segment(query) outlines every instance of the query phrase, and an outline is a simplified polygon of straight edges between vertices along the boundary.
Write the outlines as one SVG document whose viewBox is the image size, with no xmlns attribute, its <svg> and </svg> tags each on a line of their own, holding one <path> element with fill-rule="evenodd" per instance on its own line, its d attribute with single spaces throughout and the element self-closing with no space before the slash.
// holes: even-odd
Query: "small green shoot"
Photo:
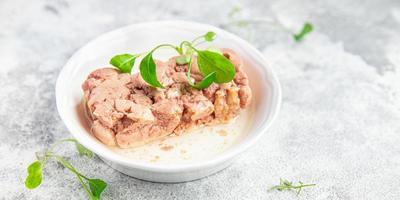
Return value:
<svg viewBox="0 0 400 200">
<path fill-rule="evenodd" d="M 290 190 L 296 191 L 296 194 L 299 195 L 303 188 L 308 187 L 312 187 L 317 185 L 315 184 L 305 184 L 299 180 L 298 185 L 292 184 L 294 183 L 289 181 L 285 179 L 280 178 L 280 184 L 272 187 L 268 190 L 270 191 L 275 190 L 282 191 L 286 191 L 284 190 L 292 191 Z"/>
<path fill-rule="evenodd" d="M 66 160 L 61 156 L 58 155 L 53 152 L 53 149 L 58 145 L 65 142 L 73 142 L 80 156 L 86 156 L 90 158 L 94 155 L 91 151 L 82 145 L 75 139 L 65 139 L 57 142 L 52 145 L 50 149 L 45 151 L 36 153 L 37 160 L 30 164 L 27 169 L 29 175 L 26 177 L 25 184 L 26 188 L 31 189 L 35 189 L 42 183 L 43 169 L 47 160 L 53 158 L 64 167 L 76 175 L 79 181 L 91 200 L 97 200 L 101 199 L 101 194 L 107 188 L 107 183 L 100 179 L 92 179 L 87 177 L 83 175 L 74 168 L 71 163 Z"/>
<path fill-rule="evenodd" d="M 311 32 L 312 32 L 313 28 L 312 24 L 308 23 L 305 23 L 303 26 L 302 30 L 298 33 L 297 34 L 293 34 L 293 37 L 295 41 L 299 42 L 303 40 L 305 36 Z"/>
</svg>

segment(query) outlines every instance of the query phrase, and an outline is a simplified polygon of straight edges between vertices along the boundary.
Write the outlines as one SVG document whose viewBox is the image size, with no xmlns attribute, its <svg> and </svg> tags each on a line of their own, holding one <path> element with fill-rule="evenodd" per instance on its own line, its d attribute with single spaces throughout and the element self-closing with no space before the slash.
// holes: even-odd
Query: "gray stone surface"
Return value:
<svg viewBox="0 0 400 200">
<path fill-rule="evenodd" d="M 86 195 L 74 176 L 55 163 L 51 163 L 46 167 L 43 184 L 36 190 L 29 191 L 24 188 L 25 167 L 34 159 L 34 152 L 47 147 L 56 140 L 70 136 L 58 115 L 55 104 L 54 85 L 60 69 L 73 53 L 93 37 L 122 26 L 142 21 L 168 19 L 180 19 L 204 22 L 223 27 L 248 39 L 262 51 L 280 78 L 283 89 L 283 104 L 278 118 L 271 128 L 253 148 L 240 156 L 236 163 L 222 172 L 198 181 L 178 184 L 160 184 L 141 181 L 124 175 L 112 169 L 98 159 L 91 160 L 78 157 L 71 146 L 60 149 L 76 166 L 91 177 L 101 177 L 110 184 L 104 196 L 109 199 L 386 199 L 400 199 L 400 1 L 364 1 L 360 0 L 352 1 L 201 1 L 196 2 L 152 0 L 148 1 L 40 0 L 34 1 L 2 0 L 0 7 L 0 199 L 85 199 Z M 235 18 L 275 18 L 291 30 L 298 30 L 304 21 L 311 21 L 315 26 L 315 31 L 301 43 L 294 43 L 289 35 L 263 23 L 251 24 L 246 27 L 227 25 L 230 19 L 227 14 L 237 4 L 243 9 Z M 267 188 L 279 182 L 280 176 L 291 180 L 317 183 L 317 187 L 307 189 L 298 196 L 289 192 L 268 192 Z"/>
</svg>

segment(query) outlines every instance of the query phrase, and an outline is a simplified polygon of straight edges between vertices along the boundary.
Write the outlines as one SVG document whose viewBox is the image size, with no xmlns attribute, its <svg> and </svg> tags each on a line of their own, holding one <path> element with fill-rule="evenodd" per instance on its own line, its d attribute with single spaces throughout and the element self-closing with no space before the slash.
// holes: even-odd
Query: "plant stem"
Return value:
<svg viewBox="0 0 400 200">
<path fill-rule="evenodd" d="M 191 46 L 192 43 L 191 43 L 187 41 L 185 41 L 181 42 L 181 44 L 179 45 L 179 49 L 181 51 L 177 53 L 180 53 L 181 56 L 183 53 L 183 49 L 185 45 L 187 46 Z"/>
<path fill-rule="evenodd" d="M 300 188 L 307 187 L 316 186 L 316 184 L 307 184 L 305 185 L 293 186 L 293 188 Z"/>
<path fill-rule="evenodd" d="M 89 197 L 91 197 L 91 193 L 89 189 L 88 190 L 87 186 L 83 181 L 81 177 L 77 174 L 76 175 L 79 181 L 87 193 L 88 193 Z"/>
<path fill-rule="evenodd" d="M 304 184 L 300 181 L 299 180 L 299 185 L 293 185 L 293 183 L 288 181 L 284 179 L 280 179 L 280 184 L 272 187 L 268 191 L 275 190 L 275 189 L 279 191 L 288 190 L 296 190 L 297 195 L 299 195 L 299 194 L 303 188 L 308 187 L 316 186 L 316 184 Z"/>
<path fill-rule="evenodd" d="M 205 37 L 205 33 L 204 35 L 202 35 L 198 37 L 197 37 L 191 41 L 191 44 L 193 44 L 198 40 Z"/>
<path fill-rule="evenodd" d="M 66 138 L 68 139 L 63 139 L 56 142 L 52 145 L 51 146 L 48 151 L 51 152 L 53 151 L 55 147 L 62 143 L 67 142 L 72 142 L 76 143 L 77 142 L 76 140 L 71 138 Z"/>
<path fill-rule="evenodd" d="M 230 25 L 228 24 L 237 25 L 244 23 L 251 24 L 265 23 L 270 25 L 275 28 L 282 30 L 288 33 L 293 34 L 293 32 L 284 26 L 280 23 L 273 19 L 265 18 L 255 18 L 251 19 L 245 19 L 232 21 L 227 24 Z"/>
<path fill-rule="evenodd" d="M 175 45 L 167 44 L 163 44 L 159 45 L 154 48 L 152 48 L 154 49 L 149 52 L 152 53 L 159 48 L 164 47 L 170 47 L 177 51 L 179 54 L 180 52 L 179 47 L 173 46 Z"/>
</svg>

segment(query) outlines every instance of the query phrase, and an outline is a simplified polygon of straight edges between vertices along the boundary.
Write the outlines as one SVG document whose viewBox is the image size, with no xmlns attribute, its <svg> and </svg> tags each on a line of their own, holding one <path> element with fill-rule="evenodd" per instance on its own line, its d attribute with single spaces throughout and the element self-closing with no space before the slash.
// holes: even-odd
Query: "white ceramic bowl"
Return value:
<svg viewBox="0 0 400 200">
<path fill-rule="evenodd" d="M 281 98 L 281 91 L 279 82 L 271 67 L 267 65 L 261 53 L 246 41 L 228 32 L 209 25 L 184 21 L 159 21 L 135 24 L 104 34 L 91 41 L 74 54 L 60 72 L 56 85 L 56 96 L 58 112 L 68 129 L 80 143 L 97 154 L 105 162 L 115 169 L 123 173 L 140 179 L 158 182 L 180 182 L 198 179 L 222 170 L 231 164 L 236 156 L 250 147 L 264 134 L 276 116 L 280 106 Z M 248 134 L 242 141 L 216 156 L 200 162 L 185 164 L 170 163 L 165 165 L 130 160 L 116 153 L 108 148 L 91 135 L 81 105 L 83 94 L 81 85 L 91 71 L 97 68 L 108 66 L 109 59 L 116 54 L 126 52 L 142 52 L 151 48 L 160 43 L 169 43 L 176 44 L 183 40 L 189 40 L 208 31 L 213 31 L 218 35 L 214 43 L 218 47 L 232 48 L 240 55 L 246 66 L 245 70 L 248 74 L 254 98 L 252 103 L 255 104 L 254 122 Z"/>
</svg>

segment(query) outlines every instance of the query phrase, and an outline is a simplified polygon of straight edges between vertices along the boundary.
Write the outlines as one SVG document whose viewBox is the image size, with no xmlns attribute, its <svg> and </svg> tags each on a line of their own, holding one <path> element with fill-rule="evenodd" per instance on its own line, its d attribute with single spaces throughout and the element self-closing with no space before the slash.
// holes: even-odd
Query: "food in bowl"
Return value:
<svg viewBox="0 0 400 200">
<path fill-rule="evenodd" d="M 247 76 L 243 69 L 244 67 L 240 57 L 231 49 L 221 49 L 217 51 L 199 50 L 191 43 L 183 41 L 177 50 L 181 55 L 172 57 L 166 62 L 152 59 L 153 50 L 145 56 L 140 64 L 140 73 L 130 75 L 130 69 L 138 56 L 126 54 L 118 55 L 111 60 L 111 64 L 119 68 L 102 68 L 91 72 L 83 84 L 84 99 L 87 115 L 91 122 L 91 128 L 93 135 L 103 143 L 109 146 L 117 146 L 121 148 L 129 148 L 139 146 L 165 137 L 172 134 L 180 135 L 188 131 L 200 127 L 232 122 L 239 114 L 241 109 L 246 109 L 250 104 L 252 95 Z M 203 38 L 207 41 L 211 33 L 206 33 Z"/>
<path fill-rule="evenodd" d="M 98 37 L 75 53 L 63 68 L 57 80 L 56 88 L 57 108 L 64 123 L 73 136 L 83 145 L 92 151 L 113 168 L 127 175 L 141 179 L 158 182 L 178 182 L 194 180 L 210 175 L 225 168 L 231 164 L 239 154 L 255 144 L 265 132 L 274 120 L 279 109 L 281 100 L 281 91 L 279 82 L 273 70 L 260 52 L 248 43 L 233 34 L 209 25 L 182 21 L 163 21 L 161 22 L 149 22 L 131 25 L 111 32 Z M 138 72 L 143 56 L 149 53 L 149 45 L 155 46 L 162 41 L 169 41 L 174 42 L 178 39 L 190 39 L 194 36 L 211 29 L 217 33 L 218 37 L 213 44 L 203 43 L 195 48 L 207 49 L 211 46 L 232 48 L 240 56 L 244 63 L 244 70 L 248 76 L 252 93 L 251 104 L 245 109 L 241 109 L 239 115 L 231 123 L 208 126 L 192 130 L 178 136 L 174 134 L 139 147 L 122 149 L 117 146 L 112 147 L 103 144 L 91 133 L 90 125 L 85 117 L 83 100 L 82 84 L 90 73 L 98 68 L 107 66 L 105 59 L 112 58 L 115 54 L 127 52 L 135 55 L 139 52 L 146 52 L 137 58 L 131 74 Z M 157 51 L 153 57 L 165 61 L 173 55 L 171 50 Z"/>
</svg>

